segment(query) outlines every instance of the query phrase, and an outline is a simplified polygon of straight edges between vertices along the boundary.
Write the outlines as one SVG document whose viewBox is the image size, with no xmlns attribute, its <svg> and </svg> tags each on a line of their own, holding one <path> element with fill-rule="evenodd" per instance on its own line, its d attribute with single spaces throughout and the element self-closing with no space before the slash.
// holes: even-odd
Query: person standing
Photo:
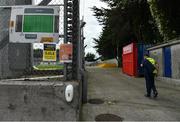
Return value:
<svg viewBox="0 0 180 122">
<path fill-rule="evenodd" d="M 157 76 L 157 72 L 156 65 L 157 64 L 156 61 L 152 58 L 150 57 L 148 53 L 145 53 L 143 63 L 141 65 L 144 69 L 144 75 L 146 83 L 146 88 L 147 94 L 145 94 L 145 97 L 151 97 L 151 91 L 153 91 L 153 96 L 155 99 L 158 95 L 157 89 L 156 88 L 154 78 L 156 74 Z"/>
</svg>

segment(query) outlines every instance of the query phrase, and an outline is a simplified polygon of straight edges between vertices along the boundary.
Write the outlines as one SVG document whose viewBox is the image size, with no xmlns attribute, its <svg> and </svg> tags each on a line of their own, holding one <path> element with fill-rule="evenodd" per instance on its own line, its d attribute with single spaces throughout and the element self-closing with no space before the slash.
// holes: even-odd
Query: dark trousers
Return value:
<svg viewBox="0 0 180 122">
<path fill-rule="evenodd" d="M 147 94 L 147 95 L 151 95 L 151 89 L 155 95 L 156 92 L 157 94 L 157 92 L 154 80 L 154 74 L 150 73 L 152 74 L 148 73 L 145 73 L 146 86 Z"/>
</svg>

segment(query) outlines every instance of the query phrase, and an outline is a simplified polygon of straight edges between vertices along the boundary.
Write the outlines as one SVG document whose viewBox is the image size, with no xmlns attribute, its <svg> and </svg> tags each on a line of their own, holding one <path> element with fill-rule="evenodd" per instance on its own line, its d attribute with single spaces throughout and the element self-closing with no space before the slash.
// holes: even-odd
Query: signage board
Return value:
<svg viewBox="0 0 180 122">
<path fill-rule="evenodd" d="M 43 57 L 43 61 L 56 61 L 57 60 L 56 55 L 57 57 L 56 52 L 56 44 L 50 44 L 46 43 L 44 44 Z"/>
<path fill-rule="evenodd" d="M 31 6 L 27 5 L 29 6 L 12 6 L 11 9 L 11 13 L 9 31 L 9 41 L 12 43 L 42 43 L 46 42 L 50 43 L 51 42 L 58 43 L 59 41 L 59 15 L 60 11 L 59 6 Z"/>
<path fill-rule="evenodd" d="M 123 54 L 128 54 L 133 52 L 133 43 L 128 45 L 124 47 L 123 48 Z"/>
<path fill-rule="evenodd" d="M 71 63 L 72 61 L 72 44 L 61 44 L 60 47 L 60 54 L 59 52 L 60 56 L 59 55 L 60 58 L 60 62 L 65 63 Z"/>
</svg>

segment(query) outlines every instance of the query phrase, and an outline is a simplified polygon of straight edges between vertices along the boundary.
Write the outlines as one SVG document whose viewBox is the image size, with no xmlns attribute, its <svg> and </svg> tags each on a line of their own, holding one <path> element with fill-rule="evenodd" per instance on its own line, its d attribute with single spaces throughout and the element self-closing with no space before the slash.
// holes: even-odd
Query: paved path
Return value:
<svg viewBox="0 0 180 122">
<path fill-rule="evenodd" d="M 88 99 L 99 98 L 105 101 L 105 103 L 98 105 L 92 104 L 86 103 L 88 104 L 83 105 L 82 116 L 82 120 L 90 121 L 94 121 L 96 116 L 100 114 L 108 113 L 117 115 L 121 117 L 126 121 L 144 121 L 149 120 L 153 121 L 174 120 L 180 120 L 180 87 L 170 85 L 166 83 L 158 81 L 156 83 L 158 89 L 159 95 L 157 99 L 149 98 L 144 97 L 145 92 L 144 79 L 142 78 L 133 78 L 125 75 L 120 72 L 120 69 L 110 69 L 92 68 L 88 68 Z"/>
</svg>

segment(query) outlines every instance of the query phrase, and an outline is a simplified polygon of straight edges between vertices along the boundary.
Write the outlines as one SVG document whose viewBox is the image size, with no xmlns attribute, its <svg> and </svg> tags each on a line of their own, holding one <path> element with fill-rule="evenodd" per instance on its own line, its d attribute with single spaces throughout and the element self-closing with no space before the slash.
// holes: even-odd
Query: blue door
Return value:
<svg viewBox="0 0 180 122">
<path fill-rule="evenodd" d="M 137 43 L 138 53 L 137 51 L 138 55 L 138 63 L 137 61 L 138 65 L 137 63 L 138 67 L 137 68 L 138 72 L 138 76 L 143 76 L 144 74 L 144 69 L 140 66 L 142 63 L 144 59 L 144 53 L 146 52 L 147 54 L 147 48 L 148 48 L 152 45 L 147 45 L 140 43 L 138 45 Z"/>
<path fill-rule="evenodd" d="M 142 64 L 143 60 L 144 47 L 143 44 L 137 44 L 137 52 L 138 50 L 137 54 L 138 52 L 137 57 L 137 64 L 138 62 L 137 66 L 138 64 L 137 71 L 138 69 L 137 73 L 138 71 L 138 76 L 140 76 L 144 74 L 143 68 L 140 66 Z"/>
<path fill-rule="evenodd" d="M 164 60 L 164 77 L 170 77 L 171 79 L 172 75 L 171 62 L 171 48 L 169 47 L 165 47 L 163 48 Z"/>
</svg>

